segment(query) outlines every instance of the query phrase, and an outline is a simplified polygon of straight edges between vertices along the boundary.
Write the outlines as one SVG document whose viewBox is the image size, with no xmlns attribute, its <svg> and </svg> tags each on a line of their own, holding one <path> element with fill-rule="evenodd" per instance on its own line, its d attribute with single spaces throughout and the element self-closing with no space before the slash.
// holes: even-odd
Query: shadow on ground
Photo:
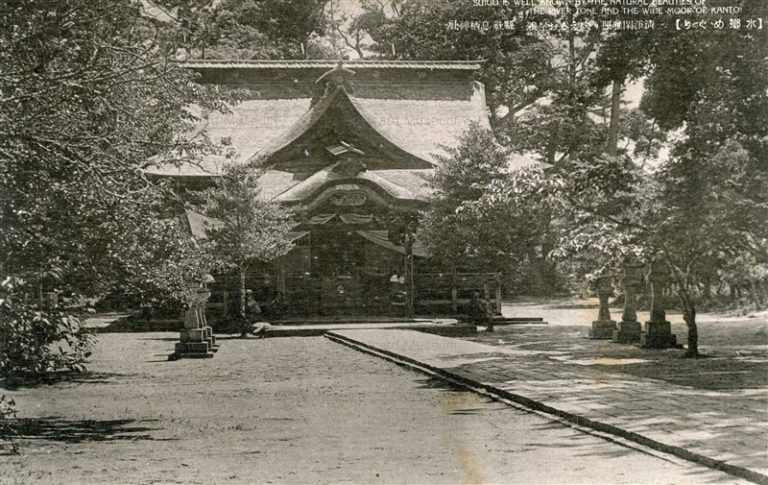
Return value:
<svg viewBox="0 0 768 485">
<path fill-rule="evenodd" d="M 444 380 L 432 376 L 421 379 L 416 379 L 415 381 L 417 384 L 416 388 L 421 389 L 433 389 L 446 392 L 466 392 L 466 389 L 450 383 Z"/>
<path fill-rule="evenodd" d="M 11 390 L 18 390 L 26 388 L 31 388 L 56 385 L 79 384 L 114 384 L 118 383 L 118 379 L 122 379 L 139 376 L 139 374 L 129 373 L 95 372 L 87 371 L 83 372 L 71 371 L 61 371 L 43 375 L 30 377 L 8 377 L 0 380 L 0 389 Z"/>
<path fill-rule="evenodd" d="M 575 372 L 590 370 L 661 380 L 677 385 L 711 391 L 729 391 L 768 388 L 768 325 L 763 321 L 723 323 L 707 322 L 699 323 L 701 351 L 707 358 L 695 359 L 683 358 L 684 351 L 679 349 L 656 350 L 615 343 L 609 340 L 591 340 L 586 337 L 588 326 L 518 326 L 498 327 L 494 333 L 485 333 L 466 339 L 512 350 L 515 354 L 529 362 L 535 361 L 543 365 L 565 365 Z M 686 327 L 673 324 L 673 331 L 678 337 L 678 341 L 686 342 Z"/>
<path fill-rule="evenodd" d="M 13 426 L 19 439 L 36 439 L 69 443 L 78 443 L 98 441 L 112 441 L 125 440 L 129 441 L 146 440 L 159 440 L 147 433 L 160 429 L 136 424 L 136 420 L 128 419 L 102 420 L 68 420 L 54 416 L 41 418 L 15 420 Z M 157 420 L 144 420 L 143 422 L 151 422 Z"/>
</svg>

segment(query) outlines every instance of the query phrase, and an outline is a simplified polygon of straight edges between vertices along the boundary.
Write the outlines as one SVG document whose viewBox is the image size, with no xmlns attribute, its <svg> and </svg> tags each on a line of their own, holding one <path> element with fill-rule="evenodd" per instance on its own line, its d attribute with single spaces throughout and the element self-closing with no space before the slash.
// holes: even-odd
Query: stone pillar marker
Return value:
<svg viewBox="0 0 768 485">
<path fill-rule="evenodd" d="M 211 327 L 206 324 L 205 307 L 211 292 L 206 287 L 195 284 L 190 284 L 187 289 L 187 309 L 184 316 L 184 327 L 180 333 L 180 342 L 176 343 L 174 353 L 169 355 L 168 360 L 176 360 L 182 358 L 210 358 L 218 348 Z"/>
<path fill-rule="evenodd" d="M 624 308 L 621 321 L 618 324 L 617 330 L 613 333 L 613 341 L 619 343 L 636 343 L 640 341 L 641 327 L 640 323 L 637 319 L 636 306 L 636 298 L 637 290 L 640 286 L 642 282 L 642 271 L 643 265 L 633 261 L 627 261 L 624 265 L 624 273 L 623 277 L 624 291 Z"/>
<path fill-rule="evenodd" d="M 616 328 L 616 321 L 611 319 L 609 304 L 609 298 L 612 294 L 613 290 L 610 277 L 606 275 L 598 277 L 595 285 L 597 294 L 599 299 L 599 311 L 597 320 L 592 322 L 592 327 L 589 331 L 589 338 L 594 339 L 611 339 Z"/>
<path fill-rule="evenodd" d="M 640 345 L 645 348 L 664 348 L 675 347 L 677 344 L 675 335 L 671 333 L 671 323 L 667 321 L 662 300 L 664 287 L 668 280 L 668 274 L 664 265 L 658 261 L 654 261 L 651 265 L 650 271 L 647 278 L 651 286 L 651 309 L 650 320 L 644 323 L 641 335 Z"/>
</svg>

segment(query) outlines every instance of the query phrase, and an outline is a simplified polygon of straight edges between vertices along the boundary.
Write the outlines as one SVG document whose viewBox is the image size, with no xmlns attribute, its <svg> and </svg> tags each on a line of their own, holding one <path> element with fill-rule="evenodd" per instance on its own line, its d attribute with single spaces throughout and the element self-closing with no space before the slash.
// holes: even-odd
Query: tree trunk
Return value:
<svg viewBox="0 0 768 485">
<path fill-rule="evenodd" d="M 38 276 L 38 298 L 39 310 L 41 311 L 45 310 L 44 297 L 43 277 L 43 273 L 41 269 Z"/>
<path fill-rule="evenodd" d="M 614 79 L 612 84 L 611 105 L 610 122 L 606 150 L 609 156 L 615 156 L 617 152 L 618 137 L 620 113 L 620 107 L 622 88 L 623 83 Z"/>
<path fill-rule="evenodd" d="M 749 292 L 756 311 L 759 311 L 761 306 L 761 300 L 759 291 L 756 280 L 752 279 L 749 281 L 750 286 L 750 290 Z"/>
<path fill-rule="evenodd" d="M 240 304 L 239 313 L 241 318 L 245 318 L 246 314 L 246 307 L 247 303 L 246 296 L 246 276 L 244 267 L 240 267 L 239 270 L 240 284 L 239 288 L 240 300 Z"/>
<path fill-rule="evenodd" d="M 543 273 L 542 262 L 533 247 L 528 247 L 528 256 L 529 264 L 528 269 L 530 277 L 529 279 L 532 279 L 532 283 L 529 287 L 529 293 L 532 295 L 541 295 L 546 293 L 546 284 L 545 277 Z"/>
<path fill-rule="evenodd" d="M 247 337 L 248 329 L 246 314 L 247 299 L 246 290 L 246 279 L 245 266 L 240 266 L 239 271 L 240 282 L 239 289 L 240 302 L 239 307 L 239 324 L 241 327 L 241 338 Z"/>
<path fill-rule="evenodd" d="M 712 293 L 711 288 L 712 285 L 710 276 L 706 276 L 703 280 L 703 295 L 706 301 L 711 301 L 712 297 Z"/>
<path fill-rule="evenodd" d="M 681 289 L 679 297 L 683 308 L 683 317 L 688 330 L 688 344 L 685 356 L 692 358 L 698 358 L 700 355 L 698 349 L 698 331 L 696 321 L 696 310 L 695 305 L 690 296 L 686 290 Z"/>
</svg>

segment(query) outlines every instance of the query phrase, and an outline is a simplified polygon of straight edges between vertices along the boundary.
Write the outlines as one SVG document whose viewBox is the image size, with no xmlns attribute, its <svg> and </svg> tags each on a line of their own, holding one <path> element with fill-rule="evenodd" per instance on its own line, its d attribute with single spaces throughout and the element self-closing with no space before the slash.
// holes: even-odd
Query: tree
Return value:
<svg viewBox="0 0 768 485">
<path fill-rule="evenodd" d="M 696 320 L 699 281 L 702 275 L 710 273 L 713 264 L 724 265 L 747 254 L 765 263 L 768 254 L 765 249 L 768 240 L 766 203 L 763 197 L 755 198 L 751 190 L 755 175 L 747 170 L 751 165 L 748 152 L 733 141 L 708 159 L 673 158 L 653 172 L 642 170 L 623 157 L 604 157 L 597 163 L 572 165 L 569 171 L 553 174 L 561 180 L 562 194 L 567 200 L 567 218 L 573 222 L 568 231 L 564 232 L 560 249 L 561 256 L 572 256 L 588 251 L 599 252 L 607 263 L 617 262 L 629 255 L 649 260 L 658 259 L 669 269 L 688 330 L 687 356 L 698 357 L 698 331 Z M 768 190 L 768 181 L 761 176 L 762 191 Z"/>
<path fill-rule="evenodd" d="M 459 268 L 465 269 L 479 264 L 480 248 L 478 234 L 472 224 L 471 215 L 464 210 L 465 206 L 480 199 L 486 187 L 496 179 L 505 176 L 510 152 L 497 143 L 492 133 L 473 124 L 461 138 L 457 147 L 447 149 L 448 155 L 439 157 L 441 163 L 435 174 L 432 184 L 434 191 L 429 208 L 422 216 L 420 221 L 419 236 L 429 248 L 435 261 L 455 272 Z"/>
<path fill-rule="evenodd" d="M 211 243 L 208 249 L 212 257 L 217 260 L 225 267 L 237 270 L 239 277 L 239 290 L 240 300 L 239 315 L 241 322 L 245 322 L 246 312 L 246 273 L 249 266 L 256 261 L 268 262 L 287 253 L 293 247 L 289 233 L 294 224 L 291 211 L 276 203 L 264 201 L 260 196 L 258 186 L 258 172 L 252 167 L 245 165 L 228 165 L 216 185 L 205 192 L 206 200 L 205 211 L 207 215 L 220 221 L 220 225 L 208 229 L 208 236 Z"/>
<path fill-rule="evenodd" d="M 190 58 L 223 58 L 227 59 L 274 58 L 303 58 L 325 54 L 314 36 L 323 35 L 325 24 L 323 9 L 327 0 L 312 0 L 301 2 L 286 0 L 225 0 L 217 3 L 206 0 L 159 0 L 159 4 L 176 15 L 171 22 L 169 40 Z"/>
<path fill-rule="evenodd" d="M 196 120 L 182 108 L 194 102 L 215 110 L 221 106 L 221 95 L 192 84 L 192 74 L 169 62 L 162 48 L 147 37 L 147 24 L 134 4 L 116 1 L 98 2 L 71 0 L 64 2 L 12 2 L 5 6 L 0 28 L 0 63 L 5 67 L 0 75 L 0 190 L 2 199 L 0 244 L 3 270 L 22 276 L 57 274 L 64 288 L 92 294 L 100 292 L 103 282 L 110 281 L 121 257 L 131 250 L 125 242 L 145 240 L 129 236 L 146 232 L 146 223 L 163 211 L 164 188 L 146 179 L 141 169 L 151 156 L 174 148 L 195 154 L 209 149 L 203 142 L 185 140 L 177 135 L 192 127 Z"/>
<path fill-rule="evenodd" d="M 483 65 L 478 77 L 485 84 L 488 103 L 494 116 L 502 109 L 511 112 L 517 111 L 542 96 L 546 92 L 551 71 L 551 59 L 550 46 L 537 37 L 526 32 L 526 23 L 522 20 L 529 7 L 511 6 L 502 8 L 473 6 L 472 2 L 459 2 L 448 0 L 377 1 L 363 2 L 364 11 L 350 26 L 365 31 L 373 41 L 368 48 L 379 56 L 394 59 L 449 59 L 484 60 Z M 481 29 L 451 28 L 456 21 L 477 21 Z M 492 117 L 492 125 L 497 121 Z"/>
<path fill-rule="evenodd" d="M 67 369 L 82 370 L 90 340 L 71 310 L 47 309 L 42 293 L 55 290 L 96 297 L 114 285 L 166 286 L 176 279 L 174 261 L 184 261 L 186 238 L 180 237 L 175 223 L 157 219 L 171 217 L 167 204 L 168 188 L 147 179 L 142 169 L 154 155 L 174 149 L 193 155 L 211 150 L 206 142 L 179 137 L 198 121 L 183 108 L 194 103 L 212 110 L 222 108 L 225 95 L 193 84 L 193 75 L 169 60 L 167 48 L 154 36 L 150 21 L 142 17 L 138 2 L 69 0 L 59 2 L 10 0 L 4 3 L 0 24 L 0 189 L 0 271 L 4 283 L 0 315 L 0 333 L 3 339 L 2 374 L 36 375 Z M 154 271 L 167 261 L 170 274 Z"/>
<path fill-rule="evenodd" d="M 535 166 L 522 168 L 515 166 L 512 152 L 498 143 L 492 132 L 473 125 L 461 138 L 457 147 L 448 150 L 448 155 L 441 157 L 441 162 L 433 181 L 434 192 L 429 209 L 423 213 L 420 221 L 419 236 L 429 248 L 435 262 L 452 271 L 500 271 L 508 276 L 508 288 L 527 286 L 526 291 L 548 292 L 557 286 L 555 272 L 548 254 L 554 242 L 550 228 L 554 187 L 549 187 L 542 168 Z M 522 274 L 536 281 L 532 286 L 518 277 Z"/>
</svg>

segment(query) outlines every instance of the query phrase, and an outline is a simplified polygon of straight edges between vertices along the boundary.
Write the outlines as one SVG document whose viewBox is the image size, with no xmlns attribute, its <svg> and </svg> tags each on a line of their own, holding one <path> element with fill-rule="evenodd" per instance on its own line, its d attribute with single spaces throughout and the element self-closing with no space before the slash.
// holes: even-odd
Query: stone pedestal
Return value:
<svg viewBox="0 0 768 485">
<path fill-rule="evenodd" d="M 676 347 L 677 345 L 676 336 L 671 331 L 671 325 L 669 321 L 646 321 L 643 327 L 640 340 L 640 345 L 645 348 L 655 348 L 660 349 Z"/>
<path fill-rule="evenodd" d="M 592 326 L 589 332 L 589 338 L 594 339 L 611 339 L 616 328 L 616 322 L 611 319 L 608 300 L 612 292 L 612 288 L 610 278 L 606 276 L 601 276 L 596 283 L 596 290 L 599 300 L 599 308 L 598 319 L 592 322 Z"/>
<path fill-rule="evenodd" d="M 648 276 L 648 280 L 651 286 L 651 317 L 649 321 L 645 322 L 640 341 L 640 345 L 645 348 L 656 348 L 660 349 L 673 347 L 677 347 L 676 336 L 671 333 L 671 323 L 665 319 L 666 316 L 662 301 L 663 289 L 668 279 L 666 269 L 660 262 L 654 261 L 651 266 Z"/>
<path fill-rule="evenodd" d="M 207 325 L 205 309 L 210 293 L 205 287 L 191 289 L 187 302 L 188 306 L 184 318 L 184 328 L 180 333 L 180 342 L 176 343 L 174 352 L 168 356 L 168 360 L 176 360 L 182 358 L 210 358 L 218 348 L 211 327 Z"/>
<path fill-rule="evenodd" d="M 637 321 L 623 321 L 619 322 L 616 330 L 613 335 L 613 341 L 618 343 L 629 344 L 639 342 L 641 337 L 641 324 Z"/>
<path fill-rule="evenodd" d="M 589 330 L 589 339 L 612 339 L 615 332 L 617 328 L 616 321 L 612 320 L 602 321 L 596 320 L 592 322 L 592 326 Z"/>
<path fill-rule="evenodd" d="M 613 341 L 619 343 L 627 344 L 640 342 L 641 326 L 637 319 L 636 306 L 636 293 L 638 288 L 642 282 L 642 265 L 633 262 L 629 262 L 624 265 L 624 309 L 622 315 L 622 321 L 619 322 L 616 330 L 613 335 Z"/>
</svg>

